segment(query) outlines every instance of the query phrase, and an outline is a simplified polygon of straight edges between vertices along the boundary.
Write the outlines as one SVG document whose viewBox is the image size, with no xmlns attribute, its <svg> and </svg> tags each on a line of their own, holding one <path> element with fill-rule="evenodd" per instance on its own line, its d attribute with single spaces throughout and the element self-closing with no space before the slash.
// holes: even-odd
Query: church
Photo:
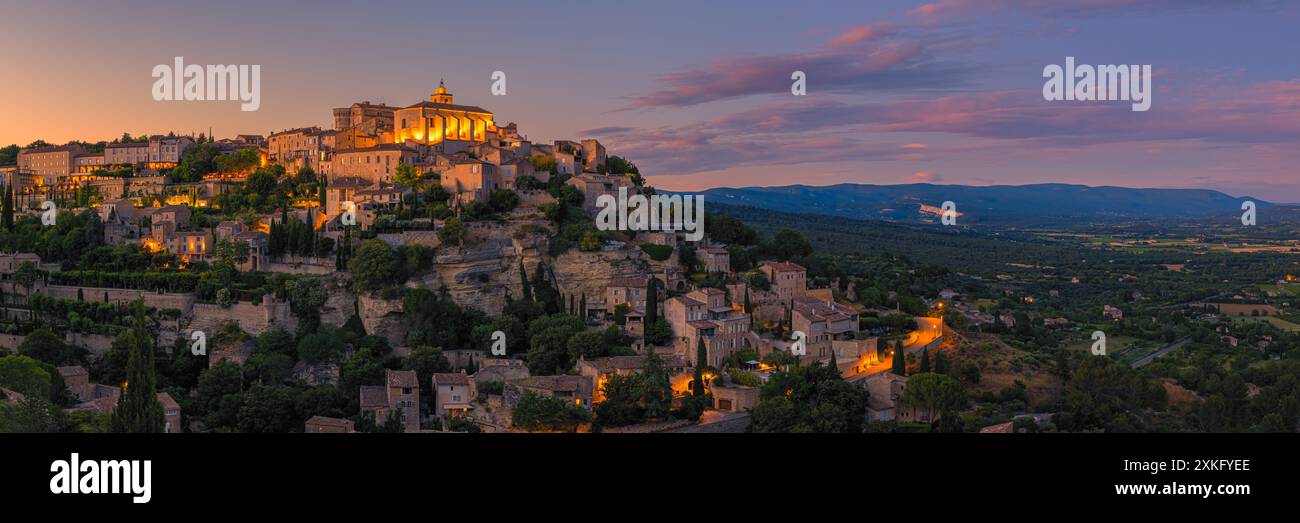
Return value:
<svg viewBox="0 0 1300 523">
<path fill-rule="evenodd" d="M 394 142 L 400 144 L 412 141 L 426 145 L 442 144 L 453 149 L 461 149 L 455 145 L 463 146 L 487 141 L 489 133 L 495 133 L 497 129 L 491 112 L 476 106 L 458 105 L 453 102 L 453 96 L 441 81 L 439 86 L 428 100 L 408 107 L 394 110 Z"/>
</svg>

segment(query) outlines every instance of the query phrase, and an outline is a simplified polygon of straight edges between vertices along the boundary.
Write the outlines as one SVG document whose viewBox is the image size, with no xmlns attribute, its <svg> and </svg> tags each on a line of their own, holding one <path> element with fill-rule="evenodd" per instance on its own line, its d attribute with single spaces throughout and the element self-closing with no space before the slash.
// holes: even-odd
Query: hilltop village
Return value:
<svg viewBox="0 0 1300 523">
<path fill-rule="evenodd" d="M 514 123 L 499 125 L 489 109 L 459 104 L 441 84 L 426 100 L 402 108 L 363 101 L 332 110 L 334 129 L 300 128 L 229 138 L 172 134 L 0 148 L 0 432 L 792 432 L 1293 431 L 1300 425 L 1296 265 L 1287 252 L 1238 252 L 1180 239 L 1207 231 L 1199 224 L 1159 242 L 1125 227 L 1070 235 L 1078 245 L 1028 236 L 1018 241 L 948 230 L 782 213 L 710 202 L 701 230 L 627 230 L 625 219 L 601 221 L 605 203 L 657 196 L 637 166 L 592 139 L 534 142 Z"/>
<path fill-rule="evenodd" d="M 708 220 L 704 239 L 689 242 L 681 231 L 604 231 L 592 224 L 600 195 L 654 194 L 632 162 L 610 154 L 598 140 L 533 142 L 513 123 L 499 126 L 490 110 L 458 103 L 442 85 L 428 99 L 403 108 L 361 101 L 333 111 L 334 129 L 300 128 L 217 140 L 208 136 L 125 136 L 108 143 L 34 144 L 17 152 L 17 165 L 3 172 L 5 242 L 0 257 L 0 290 L 5 304 L 0 349 L 30 357 L 31 373 L 49 375 L 47 421 L 89 430 L 106 425 L 129 386 L 135 347 L 152 354 L 166 432 L 245 431 L 266 432 L 674 430 L 705 426 L 721 431 L 745 430 L 764 384 L 777 372 L 795 367 L 823 369 L 852 384 L 842 418 L 859 426 L 869 414 L 890 420 L 906 378 L 889 372 L 894 351 L 918 352 L 943 341 L 942 320 L 900 313 L 891 345 L 860 326 L 862 308 L 829 281 L 814 285 L 805 268 L 789 260 L 808 244 L 796 234 L 774 240 L 790 249 L 749 249 L 754 233 L 726 216 Z M 26 395 L 10 388 L 4 401 L 17 406 Z M 929 421 L 922 408 L 901 415 Z"/>
</svg>

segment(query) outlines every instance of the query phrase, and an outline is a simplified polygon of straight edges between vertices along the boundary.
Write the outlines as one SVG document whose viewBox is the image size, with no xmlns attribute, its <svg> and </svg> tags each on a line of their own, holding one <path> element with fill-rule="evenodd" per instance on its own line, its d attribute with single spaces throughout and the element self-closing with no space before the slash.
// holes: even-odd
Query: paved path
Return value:
<svg viewBox="0 0 1300 523">
<path fill-rule="evenodd" d="M 1187 345 L 1191 340 L 1190 336 L 1179 340 L 1167 346 L 1132 363 L 1130 368 L 1136 368 L 1142 366 L 1167 353 Z"/>
<path fill-rule="evenodd" d="M 909 333 L 904 339 L 904 354 L 919 354 L 921 350 L 941 337 L 945 330 L 940 318 L 917 317 L 918 329 Z M 892 356 L 879 363 L 854 374 L 846 374 L 844 379 L 855 382 L 877 374 L 890 371 L 893 365 Z"/>
<path fill-rule="evenodd" d="M 712 411 L 706 411 L 698 424 L 666 430 L 667 433 L 744 433 L 752 422 L 749 412 L 739 413 Z"/>
</svg>

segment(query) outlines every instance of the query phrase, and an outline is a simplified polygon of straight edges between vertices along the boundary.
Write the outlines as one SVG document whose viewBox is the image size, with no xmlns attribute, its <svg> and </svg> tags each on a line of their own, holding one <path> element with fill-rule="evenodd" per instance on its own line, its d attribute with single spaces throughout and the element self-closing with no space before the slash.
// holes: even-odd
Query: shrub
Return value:
<svg viewBox="0 0 1300 523">
<path fill-rule="evenodd" d="M 642 244 L 640 247 L 653 261 L 663 261 L 668 259 L 672 255 L 673 249 L 671 246 L 660 245 L 656 244 Z"/>
</svg>

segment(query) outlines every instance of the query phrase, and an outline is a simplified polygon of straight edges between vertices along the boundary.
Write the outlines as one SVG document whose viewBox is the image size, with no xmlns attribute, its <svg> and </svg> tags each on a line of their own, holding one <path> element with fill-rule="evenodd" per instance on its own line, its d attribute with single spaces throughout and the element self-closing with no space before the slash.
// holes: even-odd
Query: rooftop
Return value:
<svg viewBox="0 0 1300 523">
<path fill-rule="evenodd" d="M 857 313 L 849 308 L 833 301 L 825 301 L 811 297 L 800 297 L 794 299 L 794 308 L 796 312 L 813 321 L 824 321 L 835 322 L 849 319 Z"/>
<path fill-rule="evenodd" d="M 408 370 L 406 371 L 397 371 L 386 369 L 385 372 L 387 385 L 391 387 L 407 387 L 411 388 L 418 387 L 418 379 L 415 371 Z"/>
<path fill-rule="evenodd" d="M 434 386 L 445 385 L 468 385 L 469 381 L 469 375 L 462 373 L 434 373 L 432 379 Z"/>
<path fill-rule="evenodd" d="M 454 104 L 445 104 L 428 101 L 423 101 L 416 104 L 406 107 L 406 109 L 419 108 L 427 108 L 440 109 L 469 112 L 485 114 L 493 114 L 489 111 L 477 106 L 473 106 Z"/>
<path fill-rule="evenodd" d="M 770 267 L 777 272 L 806 272 L 805 268 L 797 264 L 788 262 L 766 262 L 762 264 Z"/>
<path fill-rule="evenodd" d="M 588 380 L 590 378 L 579 376 L 559 375 L 557 376 L 536 376 L 509 380 L 509 383 L 528 389 L 537 389 L 553 391 L 575 392 L 580 389 L 581 382 Z"/>
<path fill-rule="evenodd" d="M 625 370 L 639 370 L 643 367 L 646 356 L 642 355 L 618 356 L 597 358 L 584 361 L 602 374 Z M 683 358 L 676 355 L 662 356 L 662 367 L 667 368 L 684 368 L 688 366 Z"/>
<path fill-rule="evenodd" d="M 387 393 L 386 388 L 382 386 L 360 386 L 360 406 L 362 409 L 384 407 L 388 407 Z"/>
</svg>

